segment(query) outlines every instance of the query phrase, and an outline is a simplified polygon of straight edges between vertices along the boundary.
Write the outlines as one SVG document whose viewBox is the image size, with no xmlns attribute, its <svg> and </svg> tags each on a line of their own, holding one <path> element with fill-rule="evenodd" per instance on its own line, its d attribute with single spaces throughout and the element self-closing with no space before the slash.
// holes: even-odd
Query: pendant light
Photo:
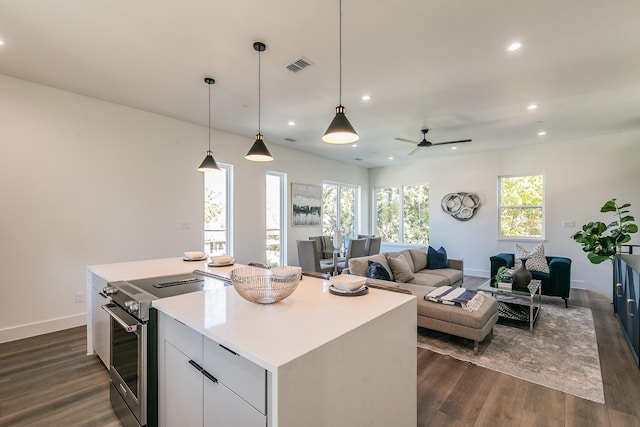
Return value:
<svg viewBox="0 0 640 427">
<path fill-rule="evenodd" d="M 339 6 L 340 10 L 339 17 L 339 104 L 336 108 L 336 114 L 335 116 L 322 138 L 325 143 L 334 144 L 348 144 L 358 141 L 359 137 L 347 118 L 345 114 L 345 109 L 341 102 L 342 88 L 342 0 L 339 0 Z"/>
<path fill-rule="evenodd" d="M 255 142 L 245 157 L 245 159 L 256 162 L 266 162 L 274 160 L 263 140 L 263 136 L 260 131 L 261 105 L 261 76 L 260 72 L 261 68 L 261 59 L 260 53 L 266 50 L 266 45 L 261 42 L 253 42 L 253 47 L 258 53 L 259 60 L 258 75 L 258 131 Z"/>
<path fill-rule="evenodd" d="M 209 87 L 209 110 L 208 119 L 209 141 L 208 150 L 205 158 L 197 170 L 201 172 L 206 172 L 221 171 L 217 164 L 214 158 L 211 149 L 211 87 L 215 82 L 214 78 L 206 77 L 205 76 L 204 81 Z"/>
</svg>

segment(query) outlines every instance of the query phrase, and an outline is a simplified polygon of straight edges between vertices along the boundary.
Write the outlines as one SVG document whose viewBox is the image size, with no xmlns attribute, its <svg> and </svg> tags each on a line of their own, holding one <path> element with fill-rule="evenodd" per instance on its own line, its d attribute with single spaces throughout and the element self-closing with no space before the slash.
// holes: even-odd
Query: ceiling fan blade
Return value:
<svg viewBox="0 0 640 427">
<path fill-rule="evenodd" d="M 395 140 L 399 141 L 406 142 L 414 144 L 418 144 L 419 142 L 407 139 L 401 138 L 395 138 Z"/>
<path fill-rule="evenodd" d="M 407 154 L 410 156 L 414 155 L 415 154 L 422 148 L 424 148 L 423 147 L 419 147 L 419 146 L 417 147 L 409 153 Z"/>
<path fill-rule="evenodd" d="M 445 142 L 433 143 L 433 145 L 443 145 L 449 144 L 464 143 L 473 141 L 470 139 L 466 139 L 464 140 L 451 141 Z"/>
</svg>

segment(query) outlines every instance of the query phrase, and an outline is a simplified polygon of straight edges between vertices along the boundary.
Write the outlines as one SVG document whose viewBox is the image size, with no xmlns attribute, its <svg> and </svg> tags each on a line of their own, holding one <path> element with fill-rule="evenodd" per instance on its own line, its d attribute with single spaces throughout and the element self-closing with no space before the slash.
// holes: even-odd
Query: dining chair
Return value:
<svg viewBox="0 0 640 427">
<path fill-rule="evenodd" d="M 367 239 L 363 238 L 361 239 L 350 239 L 349 242 L 344 262 L 338 262 L 336 266 L 338 273 L 348 266 L 349 259 L 352 258 L 362 257 L 366 256 L 365 248 Z"/>
<path fill-rule="evenodd" d="M 333 271 L 334 267 L 333 263 L 321 265 L 320 260 L 319 249 L 316 240 L 306 240 L 300 239 L 297 240 L 298 262 L 303 271 L 323 273 L 329 273 Z"/>
<path fill-rule="evenodd" d="M 366 256 L 368 256 L 375 255 L 380 253 L 381 246 L 381 242 L 382 238 L 380 237 L 368 237 L 366 242 L 365 249 Z"/>
</svg>

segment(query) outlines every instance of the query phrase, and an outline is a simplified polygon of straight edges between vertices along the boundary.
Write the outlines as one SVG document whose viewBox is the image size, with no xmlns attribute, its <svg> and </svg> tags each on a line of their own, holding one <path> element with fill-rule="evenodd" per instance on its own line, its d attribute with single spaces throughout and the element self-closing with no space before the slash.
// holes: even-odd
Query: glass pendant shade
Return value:
<svg viewBox="0 0 640 427">
<path fill-rule="evenodd" d="M 206 157 L 198 168 L 197 170 L 201 172 L 205 172 L 220 171 L 220 169 L 217 164 L 214 158 L 213 159 L 213 154 L 211 151 L 207 151 Z"/>
<path fill-rule="evenodd" d="M 349 144 L 358 141 L 359 137 L 347 118 L 344 112 L 344 107 L 341 105 L 336 108 L 336 114 L 322 138 L 325 143 L 334 144 Z"/>
<path fill-rule="evenodd" d="M 256 135 L 256 139 L 253 145 L 245 157 L 245 159 L 252 161 L 259 162 L 265 162 L 272 161 L 273 157 L 267 148 L 263 140 L 263 135 L 259 133 Z"/>
</svg>

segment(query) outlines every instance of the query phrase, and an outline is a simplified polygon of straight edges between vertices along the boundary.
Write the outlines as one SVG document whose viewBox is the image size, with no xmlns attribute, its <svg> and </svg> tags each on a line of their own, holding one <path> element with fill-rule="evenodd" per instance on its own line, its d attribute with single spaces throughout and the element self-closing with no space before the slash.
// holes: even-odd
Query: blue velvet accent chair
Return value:
<svg viewBox="0 0 640 427">
<path fill-rule="evenodd" d="M 557 296 L 563 298 L 565 302 L 565 307 L 568 307 L 568 301 L 571 285 L 571 259 L 565 257 L 551 256 L 546 256 L 547 262 L 549 266 L 549 273 L 535 271 L 531 271 L 533 279 L 541 280 L 542 284 L 542 294 L 549 296 Z M 513 253 L 500 253 L 490 257 L 491 267 L 491 277 L 493 281 L 499 268 L 503 266 L 509 268 L 513 268 L 515 260 Z"/>
</svg>

